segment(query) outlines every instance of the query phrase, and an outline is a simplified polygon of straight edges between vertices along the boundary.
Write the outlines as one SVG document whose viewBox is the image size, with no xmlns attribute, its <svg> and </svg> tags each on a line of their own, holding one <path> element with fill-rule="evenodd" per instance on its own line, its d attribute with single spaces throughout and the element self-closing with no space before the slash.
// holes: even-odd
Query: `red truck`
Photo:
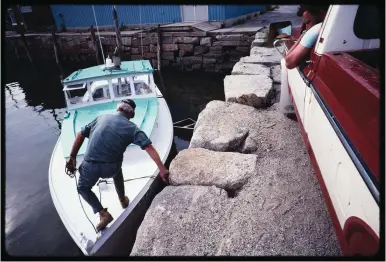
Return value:
<svg viewBox="0 0 386 262">
<path fill-rule="evenodd" d="M 282 77 L 281 98 L 289 93 L 288 99 L 282 99 L 280 106 L 286 114 L 291 107 L 296 114 L 308 151 L 322 190 L 344 255 L 373 255 L 378 252 L 380 231 L 380 143 L 385 141 L 380 139 L 380 74 L 379 69 L 381 56 L 380 47 L 380 11 L 376 6 L 366 5 L 331 5 L 328 10 L 316 43 L 312 49 L 309 58 L 296 68 L 286 69 L 282 59 Z M 288 51 L 300 34 L 300 28 L 292 28 L 291 33 L 292 39 L 282 40 L 284 48 Z"/>
</svg>

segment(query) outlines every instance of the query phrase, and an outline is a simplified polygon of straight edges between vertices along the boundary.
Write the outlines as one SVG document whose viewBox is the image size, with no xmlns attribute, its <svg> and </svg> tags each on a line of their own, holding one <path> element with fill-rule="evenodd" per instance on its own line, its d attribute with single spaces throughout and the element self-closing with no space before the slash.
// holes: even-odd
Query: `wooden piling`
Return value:
<svg viewBox="0 0 386 262">
<path fill-rule="evenodd" d="M 15 5 L 11 6 L 11 8 L 14 13 L 16 22 L 17 24 L 17 31 L 20 35 L 22 42 L 28 58 L 29 59 L 31 64 L 34 65 L 32 58 L 30 54 L 25 36 L 24 32 L 25 30 L 25 24 L 21 25 L 22 13 L 21 15 L 20 9 L 18 5 Z"/>
<path fill-rule="evenodd" d="M 101 63 L 101 59 L 100 57 L 98 45 L 95 34 L 95 30 L 92 25 L 90 29 L 91 35 L 91 37 L 93 44 L 95 52 L 97 64 L 103 64 Z"/>
<path fill-rule="evenodd" d="M 157 67 L 158 71 L 161 71 L 161 49 L 162 51 L 161 46 L 162 43 L 161 36 L 160 23 L 159 25 L 158 23 L 157 32 Z"/>
<path fill-rule="evenodd" d="M 14 47 L 15 53 L 15 55 L 17 59 L 18 61 L 20 57 L 19 56 L 17 45 L 17 42 L 15 37 L 12 37 Z"/>
<path fill-rule="evenodd" d="M 122 49 L 122 40 L 119 27 L 118 18 L 116 8 L 114 4 L 112 8 L 113 12 L 113 15 L 115 28 L 116 34 L 116 38 L 118 50 L 118 56 L 121 57 Z"/>
<path fill-rule="evenodd" d="M 53 26 L 52 29 L 52 43 L 55 55 L 56 62 L 59 68 L 60 72 L 60 77 L 62 81 L 63 78 L 63 71 L 60 62 L 59 52 L 59 48 L 56 37 L 55 31 L 55 26 Z"/>
<path fill-rule="evenodd" d="M 157 68 L 161 84 L 161 86 L 162 92 L 166 99 L 167 95 L 166 90 L 164 83 L 161 71 L 161 63 L 162 53 L 161 55 L 162 49 L 161 47 L 162 43 L 161 32 L 160 28 L 160 24 L 158 24 L 157 31 Z"/>
</svg>

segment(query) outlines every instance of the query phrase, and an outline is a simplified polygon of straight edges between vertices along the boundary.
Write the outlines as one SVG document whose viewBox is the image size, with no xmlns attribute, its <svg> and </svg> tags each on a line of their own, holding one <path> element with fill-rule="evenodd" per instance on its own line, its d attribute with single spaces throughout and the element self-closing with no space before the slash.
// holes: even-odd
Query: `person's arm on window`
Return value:
<svg viewBox="0 0 386 262">
<path fill-rule="evenodd" d="M 288 51 L 286 54 L 287 57 L 299 44 L 301 40 L 304 35 L 304 33 L 300 35 L 299 39 L 297 39 L 297 40 Z"/>
<path fill-rule="evenodd" d="M 287 69 L 292 69 L 298 66 L 301 62 L 301 61 L 305 59 L 309 53 L 311 49 L 315 43 L 319 34 L 320 28 L 320 24 L 313 26 L 310 30 L 309 30 L 297 41 L 296 46 L 294 45 L 287 54 L 285 58 L 286 64 Z"/>
<path fill-rule="evenodd" d="M 286 65 L 287 69 L 292 69 L 298 66 L 303 59 L 309 54 L 310 50 L 310 48 L 305 47 L 301 45 L 298 45 L 289 55 L 285 57 Z"/>
</svg>

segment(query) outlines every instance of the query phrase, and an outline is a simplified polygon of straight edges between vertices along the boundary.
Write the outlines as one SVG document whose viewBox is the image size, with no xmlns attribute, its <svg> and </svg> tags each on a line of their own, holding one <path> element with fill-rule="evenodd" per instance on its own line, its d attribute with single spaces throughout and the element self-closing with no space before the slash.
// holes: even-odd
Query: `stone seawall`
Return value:
<svg viewBox="0 0 386 262">
<path fill-rule="evenodd" d="M 203 69 L 207 71 L 222 72 L 228 72 L 241 57 L 249 55 L 251 45 L 255 38 L 255 32 L 228 34 L 202 31 L 194 28 L 183 26 L 185 27 L 161 28 L 162 54 L 162 67 L 176 67 L 187 71 Z M 145 32 L 121 31 L 123 49 L 122 60 L 135 60 L 146 59 L 151 61 L 153 68 L 157 66 L 157 32 Z M 89 31 L 85 33 L 60 33 L 56 34 L 59 53 L 63 61 L 73 61 L 78 62 L 84 60 L 96 61 L 94 45 Z M 53 42 L 51 34 L 27 34 L 26 37 L 28 47 L 33 55 L 39 58 L 54 58 Z M 113 53 L 116 46 L 116 38 L 115 33 L 109 32 L 101 32 L 100 39 L 105 55 Z M 8 36 L 6 38 L 7 54 L 14 55 L 17 51 L 20 56 L 24 51 L 23 44 L 19 36 Z M 98 40 L 98 34 L 97 39 L 98 49 L 100 49 L 100 44 Z"/>
<path fill-rule="evenodd" d="M 153 200 L 137 233 L 130 256 L 341 256 L 339 244 L 316 177 L 314 172 L 297 122 L 290 119 L 279 112 L 277 103 L 272 95 L 280 80 L 280 56 L 273 47 L 264 46 L 264 34 L 257 33 L 249 56 L 242 58 L 234 67 L 231 74 L 224 79 L 224 89 L 225 101 L 210 101 L 199 115 L 193 133 L 189 148 L 179 152 L 170 165 L 170 185 L 166 186 Z M 290 10 L 296 17 L 296 7 Z M 282 15 L 280 10 L 274 15 Z"/>
</svg>

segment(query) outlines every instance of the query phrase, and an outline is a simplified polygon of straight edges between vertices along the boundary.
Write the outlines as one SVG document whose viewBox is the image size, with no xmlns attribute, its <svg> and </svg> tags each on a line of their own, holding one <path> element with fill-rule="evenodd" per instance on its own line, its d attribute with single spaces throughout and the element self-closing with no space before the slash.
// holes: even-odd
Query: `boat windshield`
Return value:
<svg viewBox="0 0 386 262">
<path fill-rule="evenodd" d="M 85 103 L 89 101 L 87 91 L 86 84 L 84 83 L 80 84 L 70 85 L 67 85 L 64 90 L 66 92 L 67 100 L 68 104 L 73 105 L 75 105 Z M 85 97 L 87 94 L 87 98 Z"/>
<path fill-rule="evenodd" d="M 109 84 L 109 80 L 105 80 L 89 81 L 87 86 L 85 83 L 70 85 L 66 85 L 64 89 L 68 106 L 81 106 L 88 104 L 105 100 L 109 100 L 112 98 L 120 98 L 133 96 L 133 94 L 136 96 L 155 94 L 154 82 L 152 80 L 152 76 L 148 74 L 144 74 L 140 75 L 132 75 L 122 76 L 115 78 L 111 78 L 111 90 Z M 113 94 L 109 94 L 112 89 Z"/>
<path fill-rule="evenodd" d="M 152 90 L 150 86 L 150 76 L 148 75 L 137 75 L 133 77 L 133 79 L 134 87 L 136 95 L 148 94 L 152 93 Z"/>
<path fill-rule="evenodd" d="M 132 92 L 130 84 L 130 77 L 122 77 L 118 78 L 112 79 L 112 84 L 115 98 L 116 97 L 120 97 L 131 96 L 132 94 Z"/>
<path fill-rule="evenodd" d="M 110 99 L 110 92 L 108 82 L 107 80 L 101 80 L 103 81 L 99 81 L 89 82 L 90 89 L 92 96 L 92 101 L 99 101 L 106 100 Z M 82 102 L 89 102 L 89 92 L 86 92 L 82 100 Z"/>
</svg>

